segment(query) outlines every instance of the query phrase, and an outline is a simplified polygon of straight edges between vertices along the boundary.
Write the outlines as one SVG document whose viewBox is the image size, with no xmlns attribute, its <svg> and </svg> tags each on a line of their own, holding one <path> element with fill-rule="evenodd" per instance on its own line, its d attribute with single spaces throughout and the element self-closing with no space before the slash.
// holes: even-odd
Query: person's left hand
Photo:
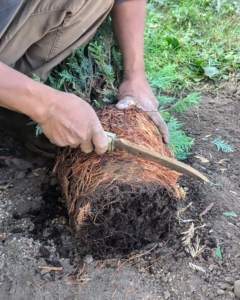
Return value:
<svg viewBox="0 0 240 300">
<path fill-rule="evenodd" d="M 132 105 L 135 105 L 140 108 L 147 112 L 149 116 L 153 121 L 158 128 L 162 136 L 164 143 L 169 143 L 169 132 L 166 124 L 162 117 L 158 111 L 158 102 L 153 93 L 148 83 L 144 74 L 136 74 L 128 78 L 123 81 L 119 88 L 119 95 L 118 97 L 119 101 L 116 106 L 118 109 L 122 110 L 127 108 Z"/>
</svg>

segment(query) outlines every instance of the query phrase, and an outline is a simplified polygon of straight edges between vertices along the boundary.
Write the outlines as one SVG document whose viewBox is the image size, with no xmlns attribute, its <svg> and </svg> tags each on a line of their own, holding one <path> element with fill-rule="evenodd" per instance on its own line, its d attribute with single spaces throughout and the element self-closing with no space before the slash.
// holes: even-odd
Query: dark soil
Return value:
<svg viewBox="0 0 240 300">
<path fill-rule="evenodd" d="M 110 188 L 106 190 L 102 190 L 98 189 L 90 196 L 97 200 L 91 203 L 91 210 L 95 213 L 93 217 L 89 217 L 84 221 L 84 225 L 78 230 L 77 235 L 82 243 L 82 248 L 86 248 L 88 252 L 94 252 L 95 256 L 102 259 L 113 258 L 120 254 L 125 255 L 130 253 L 135 250 L 143 249 L 148 243 L 156 243 L 164 238 L 167 238 L 169 233 L 173 230 L 173 226 L 177 207 L 177 200 L 170 196 L 164 188 L 156 185 L 148 185 L 137 189 L 128 184 L 123 184 L 115 181 L 115 188 Z M 98 206 L 105 207 L 105 209 L 99 209 Z"/>
<path fill-rule="evenodd" d="M 130 209 L 133 222 L 142 214 L 150 220 L 144 229 L 139 226 L 139 234 L 143 238 L 136 241 L 134 237 L 135 225 L 130 229 L 132 236 L 124 240 L 121 233 L 111 240 L 109 249 L 118 259 L 122 257 L 115 249 L 119 242 L 123 254 L 127 247 L 138 248 L 138 252 L 127 256 L 132 259 L 115 274 L 120 261 L 112 259 L 97 260 L 104 253 L 98 248 L 89 248 L 76 236 L 70 227 L 66 208 L 55 179 L 50 172 L 53 163 L 33 155 L 20 143 L 7 136 L 2 135 L 0 141 L 0 170 L 1 174 L 0 187 L 0 267 L 1 299 L 18 300 L 38 299 L 87 300 L 126 299 L 130 300 L 161 299 L 188 300 L 237 299 L 237 283 L 240 278 L 240 187 L 239 183 L 240 167 L 239 137 L 240 131 L 240 93 L 235 86 L 226 85 L 218 94 L 210 93 L 203 95 L 203 99 L 198 108 L 193 108 L 183 115 L 181 121 L 185 122 L 185 131 L 194 138 L 195 144 L 192 149 L 192 153 L 186 162 L 210 178 L 211 184 L 203 184 L 186 177 L 180 177 L 180 183 L 186 192 L 186 199 L 177 202 L 177 206 L 167 207 L 172 214 L 166 214 L 170 219 L 164 224 L 171 224 L 162 228 L 157 227 L 153 217 L 157 212 L 157 192 L 152 193 L 155 198 L 151 212 L 146 212 L 135 215 L 134 207 L 129 196 L 125 206 L 117 212 L 118 204 L 113 205 L 114 213 L 107 232 L 117 229 L 118 224 L 125 224 L 125 210 Z M 198 235 L 200 246 L 206 246 L 195 258 L 191 256 L 182 240 L 193 223 L 196 230 L 189 244 L 193 247 Z M 233 152 L 218 151 L 212 141 L 219 136 L 233 147 Z M 39 270 L 41 266 L 62 266 L 62 272 Z M 223 212 L 234 212 L 237 216 L 225 216 Z M 211 203 L 213 207 L 204 214 L 199 216 Z M 172 202 L 168 199 L 159 211 L 163 212 L 165 206 Z M 222 258 L 218 257 L 216 250 L 217 244 L 221 252 Z M 198 271 L 193 269 L 189 263 L 203 269 Z M 149 231 L 153 237 L 156 231 L 155 239 L 147 239 Z M 203 162 L 195 156 L 204 157 L 209 162 Z M 85 254 L 94 258 L 87 261 Z M 147 201 L 151 202 L 151 196 Z"/>
</svg>

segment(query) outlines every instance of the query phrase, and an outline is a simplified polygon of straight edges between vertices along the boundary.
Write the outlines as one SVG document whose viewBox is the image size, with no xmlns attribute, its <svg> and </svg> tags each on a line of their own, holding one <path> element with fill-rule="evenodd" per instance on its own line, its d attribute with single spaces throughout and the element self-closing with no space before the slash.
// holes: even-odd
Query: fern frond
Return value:
<svg viewBox="0 0 240 300">
<path fill-rule="evenodd" d="M 201 97 L 199 93 L 191 93 L 185 98 L 178 101 L 169 108 L 168 110 L 171 111 L 178 113 L 182 113 L 184 111 L 189 107 L 193 105 L 197 105 L 201 99 Z"/>
<path fill-rule="evenodd" d="M 217 137 L 212 143 L 216 145 L 218 151 L 221 150 L 224 152 L 233 152 L 233 150 L 232 146 L 231 146 L 226 142 L 222 140 L 221 141 L 221 137 Z"/>
<path fill-rule="evenodd" d="M 194 143 L 192 138 L 187 136 L 184 131 L 179 129 L 183 124 L 173 117 L 171 117 L 167 120 L 167 124 L 170 134 L 170 138 L 169 147 L 174 153 L 175 158 L 179 159 L 177 160 L 182 160 L 186 159 L 189 154 L 190 154 L 189 151 L 191 147 Z"/>
<path fill-rule="evenodd" d="M 149 75 L 147 76 L 150 84 L 154 88 L 162 89 L 170 87 L 172 84 L 177 78 L 175 68 L 176 70 L 176 66 L 174 65 L 167 65 L 154 74 L 154 77 L 153 77 Z"/>
<path fill-rule="evenodd" d="M 157 99 L 159 103 L 159 109 L 163 110 L 166 104 L 168 104 L 174 101 L 175 99 L 174 97 L 164 96 L 156 96 Z"/>
<path fill-rule="evenodd" d="M 36 81 L 41 83 L 42 81 L 40 77 L 38 75 L 34 74 L 33 75 L 33 79 Z"/>
</svg>

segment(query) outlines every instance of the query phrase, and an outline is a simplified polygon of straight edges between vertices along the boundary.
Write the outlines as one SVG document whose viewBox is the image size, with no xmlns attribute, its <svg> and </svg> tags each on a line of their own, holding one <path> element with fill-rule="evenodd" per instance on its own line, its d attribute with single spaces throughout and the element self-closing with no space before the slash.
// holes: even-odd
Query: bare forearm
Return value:
<svg viewBox="0 0 240 300">
<path fill-rule="evenodd" d="M 121 51 L 123 57 L 124 77 L 126 78 L 130 77 L 137 72 L 141 72 L 144 73 L 143 42 L 144 24 L 146 9 L 146 0 L 130 0 L 114 5 L 111 13 L 115 30 Z"/>
<path fill-rule="evenodd" d="M 42 119 L 46 117 L 47 113 L 51 106 L 52 97 L 56 92 L 52 89 L 44 85 L 33 80 L 0 62 L 0 106 L 7 108 L 11 110 L 17 111 L 29 116 L 33 119 L 38 122 L 42 122 Z"/>
</svg>

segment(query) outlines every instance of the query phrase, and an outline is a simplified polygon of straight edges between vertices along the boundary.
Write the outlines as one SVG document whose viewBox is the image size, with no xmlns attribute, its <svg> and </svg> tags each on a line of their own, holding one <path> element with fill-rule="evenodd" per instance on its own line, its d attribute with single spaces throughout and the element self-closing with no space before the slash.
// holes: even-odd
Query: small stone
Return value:
<svg viewBox="0 0 240 300">
<path fill-rule="evenodd" d="M 169 299 L 171 295 L 170 294 L 168 290 L 166 291 L 164 291 L 164 297 L 165 299 Z"/>
<path fill-rule="evenodd" d="M 218 289 L 217 292 L 218 295 L 222 295 L 226 292 L 224 290 Z"/>
<path fill-rule="evenodd" d="M 231 239 L 232 235 L 228 232 L 225 233 L 225 234 L 228 239 Z"/>
<path fill-rule="evenodd" d="M 234 279 L 233 277 L 225 277 L 223 281 L 225 282 L 233 285 L 235 280 Z"/>
<path fill-rule="evenodd" d="M 13 295 L 16 291 L 16 290 L 13 286 L 9 292 L 10 295 Z"/>
<path fill-rule="evenodd" d="M 50 228 L 46 228 L 43 232 L 44 233 L 42 233 L 44 237 L 49 237 L 53 232 L 54 231 Z"/>
<path fill-rule="evenodd" d="M 228 283 L 224 282 L 223 282 L 219 284 L 220 289 L 225 290 L 227 290 L 229 287 L 231 290 L 232 286 L 232 285 Z"/>
<path fill-rule="evenodd" d="M 234 293 L 237 298 L 240 299 L 240 280 L 238 280 L 234 282 Z"/>
<path fill-rule="evenodd" d="M 49 258 L 51 254 L 49 250 L 45 247 L 42 245 L 39 249 L 39 251 L 42 255 L 42 257 L 47 258 Z"/>
<path fill-rule="evenodd" d="M 232 292 L 228 292 L 227 294 L 229 297 L 229 299 L 236 299 L 234 293 Z"/>
<path fill-rule="evenodd" d="M 183 252 L 180 252 L 176 254 L 175 257 L 176 258 L 182 258 L 186 256 L 187 255 Z"/>
<path fill-rule="evenodd" d="M 147 244 L 144 248 L 144 249 L 148 250 L 154 247 L 155 245 L 155 243 L 151 243 Z"/>
<path fill-rule="evenodd" d="M 86 255 L 85 259 L 84 257 L 84 262 L 87 264 L 91 264 L 93 262 L 93 258 L 92 255 Z"/>
<path fill-rule="evenodd" d="M 46 174 L 45 174 L 42 179 L 42 183 L 48 183 L 49 181 L 49 176 Z"/>
<path fill-rule="evenodd" d="M 237 222 L 236 225 L 238 227 L 240 227 L 240 222 Z"/>
<path fill-rule="evenodd" d="M 63 216 L 62 216 L 58 218 L 58 223 L 61 225 L 66 225 L 67 223 L 67 219 Z"/>
<path fill-rule="evenodd" d="M 58 183 L 58 181 L 56 177 L 52 177 L 50 180 L 50 185 L 53 186 L 57 185 Z"/>
<path fill-rule="evenodd" d="M 212 223 L 208 222 L 209 223 L 206 223 L 205 227 L 211 229 L 213 227 Z"/>
<path fill-rule="evenodd" d="M 51 276 L 50 273 L 47 273 L 42 276 L 42 277 L 47 280 L 51 280 Z"/>
<path fill-rule="evenodd" d="M 29 281 L 27 281 L 26 284 L 28 287 L 32 285 L 33 284 Z"/>
<path fill-rule="evenodd" d="M 38 173 L 35 171 L 32 172 L 32 173 L 35 177 L 39 177 L 39 173 Z"/>
<path fill-rule="evenodd" d="M 43 276 L 49 273 L 51 271 L 47 269 L 42 269 L 40 273 L 41 275 L 42 276 Z"/>
<path fill-rule="evenodd" d="M 212 271 L 213 271 L 214 267 L 214 265 L 212 263 L 209 267 L 209 270 Z"/>
<path fill-rule="evenodd" d="M 16 171 L 15 178 L 17 179 L 21 179 L 25 178 L 25 174 L 26 175 L 24 171 L 18 171 L 17 173 Z"/>
<path fill-rule="evenodd" d="M 35 177 L 34 176 L 32 173 L 29 173 L 26 177 L 27 179 L 31 179 Z"/>
</svg>

